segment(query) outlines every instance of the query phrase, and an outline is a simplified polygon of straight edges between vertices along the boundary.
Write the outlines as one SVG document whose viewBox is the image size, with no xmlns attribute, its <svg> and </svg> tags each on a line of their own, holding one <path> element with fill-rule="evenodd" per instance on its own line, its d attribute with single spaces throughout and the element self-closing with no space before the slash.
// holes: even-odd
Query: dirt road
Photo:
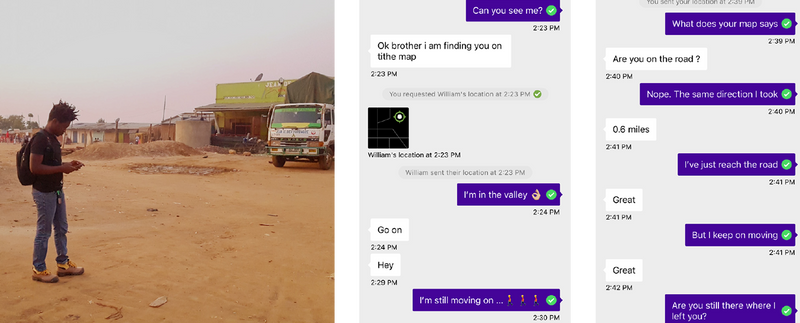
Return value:
<svg viewBox="0 0 800 323">
<path fill-rule="evenodd" d="M 334 322 L 334 171 L 319 171 L 316 164 L 288 163 L 285 168 L 275 168 L 264 158 L 213 154 L 185 157 L 131 157 L 113 160 L 81 160 L 88 166 L 65 177 L 65 192 L 69 225 L 68 243 L 70 259 L 87 269 L 83 276 L 63 277 L 55 285 L 31 281 L 31 266 L 36 213 L 29 186 L 21 187 L 16 177 L 13 157 L 19 145 L 0 144 L 0 296 L 0 322 Z M 237 170 L 205 176 L 177 174 L 142 174 L 130 169 L 139 164 L 215 167 Z M 55 248 L 51 237 L 47 260 L 48 269 L 55 272 Z M 147 305 L 160 296 L 166 296 L 169 301 L 158 309 Z M 121 308 L 121 319 L 106 318 L 118 311 L 114 307 Z"/>
</svg>

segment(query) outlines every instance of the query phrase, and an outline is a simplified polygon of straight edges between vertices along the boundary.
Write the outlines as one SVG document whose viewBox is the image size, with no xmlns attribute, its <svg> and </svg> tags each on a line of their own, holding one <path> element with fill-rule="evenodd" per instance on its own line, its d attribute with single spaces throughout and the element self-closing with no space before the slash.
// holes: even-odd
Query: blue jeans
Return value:
<svg viewBox="0 0 800 323">
<path fill-rule="evenodd" d="M 53 228 L 55 232 L 55 244 L 57 252 L 56 263 L 63 264 L 67 263 L 69 259 L 67 255 L 67 240 L 66 235 L 68 228 L 65 199 L 63 191 L 50 192 L 46 193 L 33 189 L 32 193 L 37 209 L 38 217 L 36 235 L 34 242 L 33 263 L 34 268 L 38 271 L 42 271 L 48 269 L 45 262 L 47 253 L 49 239 L 51 235 Z"/>
</svg>

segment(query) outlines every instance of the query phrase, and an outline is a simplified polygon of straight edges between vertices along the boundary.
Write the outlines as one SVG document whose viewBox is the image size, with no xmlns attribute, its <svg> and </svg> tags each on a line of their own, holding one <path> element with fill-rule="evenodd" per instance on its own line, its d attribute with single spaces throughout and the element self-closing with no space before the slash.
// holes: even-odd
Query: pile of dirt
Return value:
<svg viewBox="0 0 800 323">
<path fill-rule="evenodd" d="M 79 147 L 71 148 L 62 148 L 62 156 L 70 155 L 70 154 L 75 152 L 76 151 L 84 149 L 86 147 L 82 147 L 78 146 Z"/>
<path fill-rule="evenodd" d="M 131 165 L 129 169 L 139 174 L 175 174 L 206 175 L 210 175 L 220 173 L 236 171 L 232 169 L 216 167 L 203 167 L 189 166 L 169 165 L 142 164 L 138 165 Z"/>
<path fill-rule="evenodd" d="M 217 146 L 209 145 L 197 148 L 197 150 L 203 151 L 206 152 L 212 152 L 220 154 L 228 154 L 229 152 L 229 148 L 225 148 Z"/>
<path fill-rule="evenodd" d="M 185 156 L 202 155 L 203 153 L 184 144 L 172 141 L 157 141 L 139 145 L 134 145 L 118 143 L 95 143 L 90 145 L 84 149 L 71 154 L 70 158 L 90 160 L 104 160 L 135 156 L 154 157 Z"/>
</svg>

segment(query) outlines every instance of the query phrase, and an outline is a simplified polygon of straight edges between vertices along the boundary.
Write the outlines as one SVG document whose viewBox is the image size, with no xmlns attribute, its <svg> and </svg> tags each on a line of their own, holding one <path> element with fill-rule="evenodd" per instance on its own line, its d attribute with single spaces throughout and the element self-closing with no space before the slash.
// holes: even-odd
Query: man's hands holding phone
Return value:
<svg viewBox="0 0 800 323">
<path fill-rule="evenodd" d="M 78 170 L 84 166 L 85 166 L 82 162 L 74 160 L 70 162 L 62 164 L 62 172 L 65 174 L 70 174 L 70 173 Z"/>
</svg>

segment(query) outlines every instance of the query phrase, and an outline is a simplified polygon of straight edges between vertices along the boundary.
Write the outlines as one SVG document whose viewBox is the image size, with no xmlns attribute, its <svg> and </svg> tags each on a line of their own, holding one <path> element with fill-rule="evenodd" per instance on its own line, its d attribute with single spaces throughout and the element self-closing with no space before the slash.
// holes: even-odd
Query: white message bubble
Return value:
<svg viewBox="0 0 800 323">
<path fill-rule="evenodd" d="M 626 212 L 631 211 L 643 211 L 643 189 L 607 189 L 604 201 L 606 205 L 606 211 L 622 211 Z"/>
<path fill-rule="evenodd" d="M 371 276 L 401 276 L 401 269 L 400 254 L 370 254 L 370 260 L 369 267 Z"/>
<path fill-rule="evenodd" d="M 606 48 L 606 53 L 604 58 L 606 65 L 606 70 L 613 71 L 653 71 L 696 70 L 708 70 L 708 52 L 707 48 Z"/>
<path fill-rule="evenodd" d="M 643 282 L 643 259 L 606 259 L 606 264 L 604 270 L 607 282 Z"/>
<path fill-rule="evenodd" d="M 371 219 L 369 231 L 370 233 L 371 241 L 409 241 L 409 219 Z"/>
<path fill-rule="evenodd" d="M 371 68 L 511 68 L 511 35 L 371 35 L 370 47 L 369 51 Z"/>
<path fill-rule="evenodd" d="M 655 141 L 657 136 L 657 131 L 656 127 L 657 123 L 657 119 L 653 118 L 606 118 L 605 129 L 606 141 Z"/>
</svg>

